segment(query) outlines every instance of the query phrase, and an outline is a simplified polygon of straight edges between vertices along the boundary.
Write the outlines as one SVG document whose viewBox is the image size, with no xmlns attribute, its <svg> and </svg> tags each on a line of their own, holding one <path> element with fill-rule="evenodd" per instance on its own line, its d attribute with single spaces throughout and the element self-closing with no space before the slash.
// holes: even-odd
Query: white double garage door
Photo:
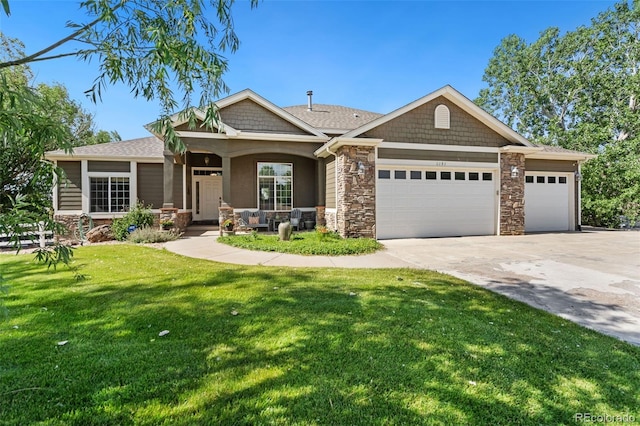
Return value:
<svg viewBox="0 0 640 426">
<path fill-rule="evenodd" d="M 376 233 L 378 239 L 457 236 L 496 235 L 498 230 L 499 192 L 498 171 L 489 169 L 472 169 L 404 168 L 379 166 L 377 171 L 376 194 Z M 571 219 L 573 198 L 573 186 L 569 173 L 533 172 L 525 175 L 525 232 L 546 231 L 564 231 L 572 229 Z"/>
</svg>

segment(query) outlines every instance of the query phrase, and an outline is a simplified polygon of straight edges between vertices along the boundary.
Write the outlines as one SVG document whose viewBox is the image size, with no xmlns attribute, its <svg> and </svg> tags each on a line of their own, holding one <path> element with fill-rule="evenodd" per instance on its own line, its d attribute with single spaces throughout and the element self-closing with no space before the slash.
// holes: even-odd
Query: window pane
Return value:
<svg viewBox="0 0 640 426">
<path fill-rule="evenodd" d="M 410 174 L 410 178 L 413 179 L 422 179 L 422 172 L 420 171 L 411 171 Z"/>
<path fill-rule="evenodd" d="M 427 171 L 426 174 L 426 179 L 429 180 L 436 180 L 437 178 L 437 172 L 433 171 Z"/>
<path fill-rule="evenodd" d="M 451 180 L 451 172 L 441 172 L 440 175 L 441 180 Z"/>
<path fill-rule="evenodd" d="M 276 179 L 276 210 L 292 210 L 292 182 L 291 177 L 280 177 Z"/>
<path fill-rule="evenodd" d="M 273 176 L 275 175 L 275 171 L 273 165 L 270 163 L 258 163 L 258 175 L 261 176 Z"/>
<path fill-rule="evenodd" d="M 533 183 L 534 181 L 533 176 L 526 176 L 525 178 L 525 182 L 528 183 Z"/>
<path fill-rule="evenodd" d="M 483 181 L 491 181 L 492 179 L 493 174 L 489 172 L 484 172 L 483 174 L 482 172 L 482 177 Z"/>
<path fill-rule="evenodd" d="M 543 176 L 537 176 L 536 181 L 538 183 L 545 183 L 545 177 Z"/>
<path fill-rule="evenodd" d="M 469 180 L 472 181 L 478 181 L 479 179 L 479 173 L 477 172 L 469 172 Z"/>
<path fill-rule="evenodd" d="M 96 178 L 92 177 L 90 180 L 90 212 L 109 212 L 109 178 Z"/>
<path fill-rule="evenodd" d="M 396 170 L 394 173 L 394 178 L 397 179 L 406 179 L 406 171 L 402 170 Z"/>
<path fill-rule="evenodd" d="M 378 173 L 378 178 L 381 179 L 390 179 L 390 170 L 379 170 Z"/>
<path fill-rule="evenodd" d="M 258 188 L 259 196 L 259 209 L 266 210 L 274 210 L 275 206 L 275 184 L 274 179 L 269 177 L 265 178 L 261 177 L 259 180 L 259 190 Z"/>
<path fill-rule="evenodd" d="M 127 211 L 130 205 L 129 198 L 129 178 L 121 177 L 116 178 L 111 178 L 111 202 L 110 204 L 111 208 L 110 212 L 120 212 Z"/>
<path fill-rule="evenodd" d="M 455 180 L 465 180 L 465 172 L 455 172 Z"/>
<path fill-rule="evenodd" d="M 551 183 L 555 184 L 556 182 L 556 177 L 554 176 L 549 176 L 548 179 L 548 183 L 550 183 L 551 185 Z"/>
<path fill-rule="evenodd" d="M 567 182 L 567 178 L 563 176 L 559 177 L 559 183 L 562 184 L 566 184 Z"/>
</svg>

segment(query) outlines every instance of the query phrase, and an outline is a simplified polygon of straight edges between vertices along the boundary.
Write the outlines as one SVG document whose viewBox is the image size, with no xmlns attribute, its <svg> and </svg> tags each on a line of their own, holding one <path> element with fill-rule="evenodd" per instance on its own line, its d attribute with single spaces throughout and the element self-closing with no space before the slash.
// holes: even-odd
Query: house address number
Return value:
<svg viewBox="0 0 640 426">
<path fill-rule="evenodd" d="M 437 161 L 436 164 L 436 166 L 446 166 L 447 163 L 442 161 Z"/>
</svg>

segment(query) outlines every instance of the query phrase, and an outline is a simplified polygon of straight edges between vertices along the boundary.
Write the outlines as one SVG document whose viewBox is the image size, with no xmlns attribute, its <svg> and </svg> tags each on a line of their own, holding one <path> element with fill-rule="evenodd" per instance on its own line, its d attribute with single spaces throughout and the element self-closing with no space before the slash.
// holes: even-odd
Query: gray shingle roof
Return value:
<svg viewBox="0 0 640 426">
<path fill-rule="evenodd" d="M 314 104 L 311 112 L 307 110 L 307 105 L 299 105 L 281 108 L 297 118 L 322 131 L 330 130 L 352 130 L 361 126 L 383 115 L 378 113 L 336 105 Z"/>
<path fill-rule="evenodd" d="M 555 146 L 540 144 L 535 145 L 538 147 L 543 148 L 543 152 L 558 153 L 562 153 L 581 154 L 585 154 L 584 152 L 566 149 L 558 146 Z"/>
<path fill-rule="evenodd" d="M 162 141 L 154 136 L 140 138 L 129 140 L 112 142 L 100 144 L 83 146 L 74 148 L 73 156 L 80 157 L 103 157 L 107 158 L 111 157 L 128 158 L 163 158 L 164 145 Z M 47 157 L 67 156 L 63 150 L 56 150 L 45 153 Z"/>
</svg>

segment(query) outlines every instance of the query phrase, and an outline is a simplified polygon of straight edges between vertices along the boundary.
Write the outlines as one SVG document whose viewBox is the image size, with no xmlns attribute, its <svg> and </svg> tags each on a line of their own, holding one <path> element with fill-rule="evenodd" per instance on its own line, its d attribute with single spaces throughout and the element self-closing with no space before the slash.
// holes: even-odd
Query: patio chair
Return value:
<svg viewBox="0 0 640 426">
<path fill-rule="evenodd" d="M 296 231 L 299 231 L 300 222 L 302 217 L 302 211 L 299 209 L 293 209 L 290 214 L 290 221 L 292 229 L 295 227 Z"/>
</svg>

